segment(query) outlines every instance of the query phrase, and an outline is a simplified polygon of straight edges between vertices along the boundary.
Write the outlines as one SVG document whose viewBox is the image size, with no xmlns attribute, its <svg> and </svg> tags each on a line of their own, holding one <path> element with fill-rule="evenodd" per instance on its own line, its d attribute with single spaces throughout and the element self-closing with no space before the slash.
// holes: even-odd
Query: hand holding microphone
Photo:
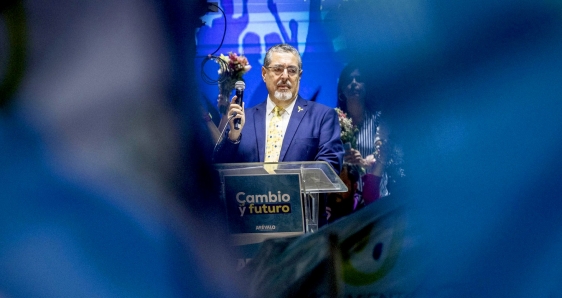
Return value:
<svg viewBox="0 0 562 298">
<path fill-rule="evenodd" d="M 245 118 L 243 106 L 243 92 L 245 88 L 245 83 L 242 81 L 237 81 L 235 84 L 236 96 L 232 98 L 228 114 L 230 126 L 230 130 L 228 136 L 231 141 L 235 141 L 239 139 L 241 132 L 242 127 L 243 127 L 245 122 Z"/>
<path fill-rule="evenodd" d="M 238 104 L 236 105 L 242 106 L 243 104 L 243 95 L 245 87 L 245 83 L 242 81 L 237 81 L 235 84 L 236 95 L 236 99 L 233 103 Z M 240 130 L 241 128 L 241 120 L 240 118 L 236 118 L 235 120 L 234 118 L 234 129 L 236 130 Z"/>
</svg>

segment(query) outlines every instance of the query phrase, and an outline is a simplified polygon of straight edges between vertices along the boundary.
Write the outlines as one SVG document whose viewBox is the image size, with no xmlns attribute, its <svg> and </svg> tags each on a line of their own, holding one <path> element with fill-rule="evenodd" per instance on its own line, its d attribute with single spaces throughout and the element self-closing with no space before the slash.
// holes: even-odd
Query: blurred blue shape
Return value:
<svg viewBox="0 0 562 298">
<path fill-rule="evenodd" d="M 200 264 L 191 240 L 197 236 L 177 229 L 186 224 L 184 220 L 165 216 L 164 211 L 168 208 L 163 201 L 136 197 L 131 195 L 104 193 L 56 175 L 45 161 L 43 147 L 35 135 L 13 118 L 1 117 L 0 122 L 0 180 L 3 184 L 0 199 L 0 292 L 11 297 L 113 296 L 178 297 L 190 293 L 212 293 L 200 271 Z"/>
<path fill-rule="evenodd" d="M 217 185 L 210 167 L 210 138 L 201 121 L 193 121 L 193 115 L 202 115 L 194 79 L 193 59 L 185 59 L 185 55 L 195 56 L 195 29 L 205 8 L 205 1 L 161 1 L 127 0 L 118 2 L 103 0 L 99 1 L 39 1 L 28 2 L 11 1 L 24 12 L 19 26 L 25 37 L 24 76 L 8 99 L 9 105 L 0 105 L 0 257 L 0 296 L 15 297 L 140 297 L 240 297 L 234 265 L 230 266 L 232 252 L 226 242 Z M 0 48 L 0 56 L 10 49 L 10 45 Z"/>
<path fill-rule="evenodd" d="M 337 15 L 331 15 L 343 46 L 338 54 L 361 59 L 370 69 L 368 86 L 373 86 L 373 100 L 383 104 L 385 119 L 392 123 L 393 133 L 404 148 L 408 178 L 397 199 L 405 200 L 409 213 L 420 232 L 424 278 L 409 295 L 416 297 L 562 297 L 562 256 L 559 252 L 562 248 L 562 185 L 559 181 L 562 176 L 562 125 L 559 119 L 562 114 L 562 3 L 558 1 L 493 1 L 432 1 L 426 2 L 402 1 L 396 2 L 342 1 Z M 386 283 L 398 286 L 404 279 L 385 280 Z"/>
</svg>

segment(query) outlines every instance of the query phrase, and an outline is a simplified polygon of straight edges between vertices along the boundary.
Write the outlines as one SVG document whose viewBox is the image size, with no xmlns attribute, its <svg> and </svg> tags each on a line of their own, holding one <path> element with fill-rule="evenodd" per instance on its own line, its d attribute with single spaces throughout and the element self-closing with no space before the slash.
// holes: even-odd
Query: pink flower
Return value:
<svg viewBox="0 0 562 298">
<path fill-rule="evenodd" d="M 237 55 L 236 53 L 231 52 L 226 56 L 222 54 L 218 57 L 227 63 L 227 67 L 226 71 L 228 74 L 230 80 L 240 80 L 245 73 L 251 69 L 251 67 L 246 57 Z"/>
<path fill-rule="evenodd" d="M 347 143 L 347 142 L 351 143 L 353 148 L 355 148 L 356 137 L 355 135 L 358 131 L 357 127 L 352 123 L 352 119 L 347 117 L 347 114 L 340 109 L 339 108 L 335 108 L 336 111 L 338 115 L 338 118 L 341 130 L 341 134 L 340 137 L 343 143 Z"/>
</svg>

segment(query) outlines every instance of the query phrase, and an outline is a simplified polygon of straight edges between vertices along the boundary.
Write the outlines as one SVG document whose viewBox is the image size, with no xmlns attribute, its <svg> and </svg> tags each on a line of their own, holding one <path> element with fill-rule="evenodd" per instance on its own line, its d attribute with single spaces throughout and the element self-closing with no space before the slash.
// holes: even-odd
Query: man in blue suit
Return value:
<svg viewBox="0 0 562 298">
<path fill-rule="evenodd" d="M 268 98 L 262 103 L 247 110 L 241 105 L 235 104 L 236 96 L 232 100 L 227 115 L 230 119 L 228 128 L 220 143 L 216 147 L 213 156 L 214 162 L 270 162 L 309 161 L 327 161 L 339 175 L 341 168 L 344 151 L 340 136 L 340 128 L 337 114 L 335 110 L 319 103 L 308 101 L 298 95 L 299 85 L 302 74 L 302 61 L 299 53 L 295 48 L 287 44 L 280 44 L 270 48 L 267 52 L 262 69 L 262 76 L 268 91 Z M 234 119 L 240 119 L 240 128 L 235 130 Z M 278 137 L 278 146 L 273 140 Z M 280 145 L 280 150 L 275 149 Z"/>
</svg>

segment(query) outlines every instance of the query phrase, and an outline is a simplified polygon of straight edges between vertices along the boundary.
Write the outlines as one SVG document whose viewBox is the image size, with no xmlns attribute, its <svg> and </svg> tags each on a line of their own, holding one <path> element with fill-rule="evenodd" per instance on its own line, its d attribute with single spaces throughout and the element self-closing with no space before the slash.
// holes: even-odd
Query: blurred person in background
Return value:
<svg viewBox="0 0 562 298">
<path fill-rule="evenodd" d="M 0 297 L 66 297 L 70 296 L 127 297 L 235 297 L 239 294 L 226 239 L 216 183 L 207 154 L 212 148 L 202 121 L 189 122 L 189 111 L 198 110 L 200 103 L 191 96 L 197 88 L 193 80 L 194 34 L 205 9 L 205 1 L 67 1 L 9 1 L 1 4 L 0 47 L 0 280 Z"/>
<path fill-rule="evenodd" d="M 354 199 L 343 200 L 336 194 L 331 194 L 334 199 L 329 200 L 331 215 L 330 222 L 376 200 L 391 195 L 390 189 L 405 176 L 403 165 L 403 159 L 402 148 L 393 142 L 389 122 L 384 121 L 382 103 L 373 94 L 373 89 L 368 87 L 368 74 L 364 67 L 361 63 L 351 62 L 341 72 L 337 87 L 338 99 L 338 108 L 345 113 L 357 130 L 354 134 L 353 142 L 348 143 L 344 159 L 345 179 L 355 176 L 359 177 L 350 181 L 355 186 L 348 187 L 350 194 L 345 197 Z"/>
</svg>

